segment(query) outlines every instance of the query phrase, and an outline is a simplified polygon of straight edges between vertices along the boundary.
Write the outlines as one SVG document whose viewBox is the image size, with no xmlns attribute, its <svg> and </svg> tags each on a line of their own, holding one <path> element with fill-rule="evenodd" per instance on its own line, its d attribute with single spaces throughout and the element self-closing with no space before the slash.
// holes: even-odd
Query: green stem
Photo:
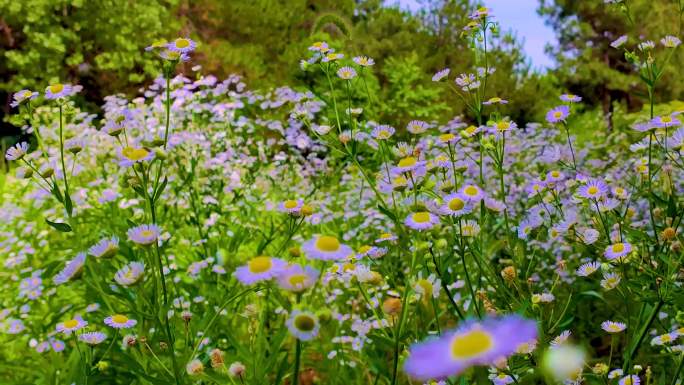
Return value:
<svg viewBox="0 0 684 385">
<path fill-rule="evenodd" d="M 292 384 L 294 385 L 298 385 L 299 377 L 299 373 L 301 357 L 301 341 L 298 337 L 296 340 L 295 355 L 295 360 L 294 364 L 293 373 Z"/>
<path fill-rule="evenodd" d="M 651 325 L 657 317 L 658 313 L 660 309 L 664 303 L 661 298 L 653 308 L 646 323 L 645 323 L 641 329 L 637 339 L 632 343 L 630 348 L 626 356 L 625 361 L 623 365 L 623 370 L 626 374 L 630 366 L 632 358 L 633 358 L 644 339 Z"/>
</svg>

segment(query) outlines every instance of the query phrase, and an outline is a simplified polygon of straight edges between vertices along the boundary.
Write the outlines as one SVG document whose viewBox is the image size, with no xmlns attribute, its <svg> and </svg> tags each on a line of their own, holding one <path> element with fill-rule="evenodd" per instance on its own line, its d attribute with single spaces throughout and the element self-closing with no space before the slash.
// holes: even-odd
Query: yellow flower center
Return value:
<svg viewBox="0 0 684 385">
<path fill-rule="evenodd" d="M 476 187 L 472 185 L 469 185 L 464 188 L 464 192 L 466 195 L 473 196 L 477 196 L 479 192 L 479 189 Z"/>
<path fill-rule="evenodd" d="M 505 131 L 509 129 L 510 127 L 510 122 L 503 121 L 497 123 L 496 128 L 500 131 Z"/>
<path fill-rule="evenodd" d="M 609 325 L 608 329 L 612 331 L 616 331 L 615 332 L 621 331 L 621 329 L 618 325 L 614 324 L 610 324 L 612 325 Z"/>
<path fill-rule="evenodd" d="M 347 272 L 350 271 L 354 271 L 356 267 L 355 264 L 351 263 L 347 263 L 343 265 L 343 271 Z"/>
<path fill-rule="evenodd" d="M 472 125 L 470 125 L 464 130 L 469 134 L 474 134 L 477 129 L 477 127 Z"/>
<path fill-rule="evenodd" d="M 666 334 L 662 336 L 661 339 L 664 342 L 669 342 L 673 339 L 669 336 L 671 335 Z"/>
<path fill-rule="evenodd" d="M 430 218 L 430 216 L 428 212 L 417 212 L 412 215 L 412 218 L 414 222 L 419 223 L 425 223 L 429 222 Z"/>
<path fill-rule="evenodd" d="M 552 171 L 551 174 L 552 177 L 557 178 L 561 176 L 559 175 L 561 175 L 559 171 Z"/>
<path fill-rule="evenodd" d="M 142 230 L 140 233 L 141 236 L 146 238 L 154 236 L 154 232 L 151 230 Z"/>
<path fill-rule="evenodd" d="M 51 85 L 49 87 L 51 93 L 56 94 L 62 92 L 64 88 L 64 85 L 59 83 Z"/>
<path fill-rule="evenodd" d="M 298 330 L 308 332 L 308 331 L 312 331 L 315 327 L 315 321 L 311 316 L 307 315 L 300 315 L 296 316 L 294 321 L 294 325 Z"/>
<path fill-rule="evenodd" d="M 408 156 L 410 157 L 406 157 L 400 160 L 398 164 L 399 167 L 409 167 L 413 166 L 417 163 L 417 159 L 414 157 Z"/>
<path fill-rule="evenodd" d="M 557 112 L 553 112 L 555 113 L 553 114 L 556 119 L 560 119 L 562 116 L 562 112 L 560 111 L 555 111 Z"/>
<path fill-rule="evenodd" d="M 112 321 L 117 324 L 123 324 L 127 322 L 128 321 L 128 317 L 125 316 L 120 314 L 115 314 L 117 315 L 112 316 Z"/>
<path fill-rule="evenodd" d="M 612 251 L 615 253 L 619 253 L 624 251 L 625 247 L 623 243 L 617 243 L 619 244 L 612 245 Z"/>
<path fill-rule="evenodd" d="M 567 97 L 569 99 L 574 99 L 575 97 L 575 95 L 573 94 L 568 94 Z"/>
<path fill-rule="evenodd" d="M 175 40 L 175 44 L 177 48 L 185 48 L 189 46 L 190 46 L 190 41 L 187 39 L 181 38 L 179 38 Z"/>
<path fill-rule="evenodd" d="M 380 238 L 383 239 L 388 239 L 392 237 L 392 234 L 388 233 L 385 233 L 381 234 Z"/>
<path fill-rule="evenodd" d="M 271 269 L 272 265 L 271 258 L 266 256 L 260 256 L 254 258 L 249 261 L 248 266 L 249 271 L 253 273 L 262 273 L 267 271 Z"/>
<path fill-rule="evenodd" d="M 661 118 L 661 122 L 666 123 L 670 123 L 672 122 L 672 118 L 670 116 L 666 116 Z"/>
<path fill-rule="evenodd" d="M 359 248 L 359 253 L 362 254 L 367 253 L 372 247 L 368 245 L 365 245 Z"/>
<path fill-rule="evenodd" d="M 429 280 L 425 279 L 420 279 L 417 283 L 417 285 L 421 287 L 423 290 L 424 294 L 426 298 L 431 295 L 433 290 L 433 286 L 431 282 Z"/>
<path fill-rule="evenodd" d="M 22 98 L 23 96 L 23 98 L 27 98 L 31 96 L 32 95 L 31 91 L 24 91 L 23 94 Z"/>
<path fill-rule="evenodd" d="M 315 245 L 317 249 L 322 251 L 329 252 L 334 252 L 340 249 L 340 244 L 336 237 L 330 236 L 320 236 L 317 240 Z"/>
<path fill-rule="evenodd" d="M 453 211 L 457 211 L 463 209 L 465 205 L 465 203 L 462 199 L 458 198 L 453 198 L 455 199 L 450 200 L 448 204 L 449 208 Z"/>
<path fill-rule="evenodd" d="M 456 135 L 449 133 L 445 134 L 443 134 L 439 136 L 439 140 L 442 142 L 448 142 L 454 139 Z"/>
<path fill-rule="evenodd" d="M 143 159 L 149 155 L 149 152 L 143 148 L 142 148 L 125 147 L 122 151 L 122 155 L 126 158 L 132 161 L 138 161 L 142 159 Z"/>
<path fill-rule="evenodd" d="M 284 203 L 284 207 L 288 209 L 292 209 L 296 207 L 298 204 L 298 202 L 294 200 L 286 200 Z"/>
<path fill-rule="evenodd" d="M 594 195 L 598 193 L 599 191 L 598 187 L 594 186 L 590 186 L 587 190 L 587 191 L 590 195 Z"/>
<path fill-rule="evenodd" d="M 453 359 L 467 359 L 475 357 L 490 350 L 493 346 L 493 341 L 491 335 L 485 331 L 477 329 L 464 334 L 456 336 L 451 343 L 451 351 Z"/>
<path fill-rule="evenodd" d="M 501 101 L 502 99 L 498 97 L 492 97 L 494 98 L 490 98 L 489 101 L 491 103 L 497 103 Z"/>
<path fill-rule="evenodd" d="M 79 323 L 77 320 L 73 319 L 66 321 L 63 324 L 64 327 L 70 329 L 77 327 Z"/>
<path fill-rule="evenodd" d="M 288 280 L 291 285 L 297 287 L 301 285 L 303 285 L 307 278 L 308 277 L 304 274 L 295 274 L 291 276 L 290 276 Z"/>
</svg>

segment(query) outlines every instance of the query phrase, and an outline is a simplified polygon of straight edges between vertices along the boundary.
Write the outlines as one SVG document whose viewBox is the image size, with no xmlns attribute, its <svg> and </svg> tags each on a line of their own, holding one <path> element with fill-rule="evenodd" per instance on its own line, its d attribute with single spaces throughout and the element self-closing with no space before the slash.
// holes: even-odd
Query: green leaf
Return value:
<svg viewBox="0 0 684 385">
<path fill-rule="evenodd" d="M 71 226 L 65 223 L 55 222 L 53 222 L 45 218 L 46 223 L 57 230 L 61 232 L 71 232 L 72 230 Z"/>
</svg>

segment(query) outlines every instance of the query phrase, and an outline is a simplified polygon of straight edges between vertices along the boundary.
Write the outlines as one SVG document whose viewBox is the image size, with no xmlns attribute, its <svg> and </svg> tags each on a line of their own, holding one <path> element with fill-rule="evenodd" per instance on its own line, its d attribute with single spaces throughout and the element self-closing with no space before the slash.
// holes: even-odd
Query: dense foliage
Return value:
<svg viewBox="0 0 684 385">
<path fill-rule="evenodd" d="M 276 65 L 266 60 L 254 70 L 263 75 L 278 67 L 300 85 L 252 89 L 242 75 L 220 78 L 204 72 L 227 43 L 214 40 L 214 50 L 188 36 L 139 44 L 131 62 L 140 76 L 155 69 L 157 76 L 134 95 L 106 95 L 99 115 L 82 103 L 89 86 L 48 79 L 39 93 L 27 88 L 12 94 L 12 122 L 31 140 L 15 144 L 4 153 L 12 172 L 0 175 L 0 274 L 4 277 L 0 302 L 0 382 L 14 384 L 492 384 L 681 384 L 684 364 L 683 248 L 679 234 L 684 211 L 683 104 L 659 99 L 682 43 L 675 35 L 617 37 L 596 50 L 626 59 L 625 77 L 636 75 L 644 109 L 627 114 L 618 103 L 611 119 L 625 128 L 596 136 L 603 114 L 586 111 L 585 95 L 533 93 L 535 109 L 547 105 L 536 124 L 512 107 L 529 97 L 505 84 L 517 78 L 523 87 L 536 76 L 521 72 L 515 40 L 501 36 L 491 8 L 459 8 L 468 2 L 444 2 L 405 22 L 411 32 L 397 38 L 461 45 L 469 69 L 452 66 L 450 53 L 424 59 L 423 44 L 402 53 L 378 53 L 393 45 L 357 37 L 406 14 L 367 2 L 316 18 L 299 44 L 287 45 L 273 36 L 273 43 L 297 58 Z M 236 15 L 235 33 L 260 33 L 252 28 L 296 31 L 308 16 L 308 2 L 252 24 Z M 259 10 L 263 2 L 248 6 L 219 1 L 199 8 L 177 4 L 187 20 Z M 594 8 L 618 13 L 624 1 L 605 1 Z M 193 65 L 195 57 L 206 59 L 204 69 Z"/>
</svg>

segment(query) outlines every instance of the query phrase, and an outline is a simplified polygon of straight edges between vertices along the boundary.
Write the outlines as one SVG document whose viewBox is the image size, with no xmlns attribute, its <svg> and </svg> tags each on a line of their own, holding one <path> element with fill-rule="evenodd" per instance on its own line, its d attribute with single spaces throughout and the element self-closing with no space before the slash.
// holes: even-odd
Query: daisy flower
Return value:
<svg viewBox="0 0 684 385">
<path fill-rule="evenodd" d="M 74 86 L 67 84 L 56 83 L 51 85 L 46 88 L 45 93 L 45 98 L 50 100 L 54 99 L 63 98 L 71 96 L 80 91 L 81 87 L 79 86 Z"/>
<path fill-rule="evenodd" d="M 443 378 L 461 373 L 471 366 L 480 365 L 492 365 L 500 359 L 513 354 L 519 345 L 537 338 L 537 326 L 535 322 L 516 315 L 509 315 L 504 317 L 488 318 L 476 321 L 467 321 L 455 330 L 443 332 L 440 337 L 415 344 L 410 348 L 409 357 L 406 359 L 404 369 L 410 376 L 419 380 L 426 380 L 436 378 Z"/>
<path fill-rule="evenodd" d="M 352 59 L 357 65 L 364 67 L 369 67 L 374 65 L 375 63 L 373 59 L 369 57 L 365 56 L 357 56 Z"/>
<path fill-rule="evenodd" d="M 618 274 L 614 272 L 610 272 L 608 273 L 604 273 L 604 277 L 600 283 L 603 288 L 607 290 L 611 290 L 615 288 L 619 284 L 621 280 L 621 276 Z"/>
<path fill-rule="evenodd" d="M 462 197 L 469 201 L 473 202 L 477 202 L 483 199 L 484 195 L 483 191 L 477 186 L 472 184 L 466 184 L 461 188 L 460 193 Z"/>
<path fill-rule="evenodd" d="M 375 243 L 394 242 L 399 238 L 395 235 L 390 233 L 382 233 L 379 237 L 379 238 L 375 240 Z"/>
<path fill-rule="evenodd" d="M 160 234 L 161 230 L 157 225 L 153 224 L 143 224 L 130 229 L 127 232 L 128 239 L 133 242 L 139 245 L 147 246 L 157 242 Z"/>
<path fill-rule="evenodd" d="M 429 129 L 430 125 L 426 122 L 418 120 L 411 120 L 407 125 L 407 131 L 408 131 L 413 134 L 419 134 L 423 133 Z"/>
<path fill-rule="evenodd" d="M 338 77 L 344 80 L 350 80 L 356 77 L 357 75 L 356 71 L 354 68 L 347 66 L 338 69 L 337 74 Z"/>
<path fill-rule="evenodd" d="M 660 346 L 672 343 L 672 342 L 678 338 L 678 333 L 674 332 L 670 332 L 670 333 L 663 334 L 655 337 L 651 340 L 651 344 Z"/>
<path fill-rule="evenodd" d="M 96 244 L 92 246 L 89 250 L 89 254 L 97 258 L 110 258 L 116 255 L 119 249 L 119 242 L 118 237 L 114 236 L 110 238 L 105 238 L 101 240 Z"/>
<path fill-rule="evenodd" d="M 137 321 L 133 319 L 130 319 L 126 316 L 121 314 L 115 314 L 105 318 L 104 323 L 109 326 L 116 329 L 126 329 L 131 328 L 137 324 Z"/>
<path fill-rule="evenodd" d="M 460 226 L 460 231 L 463 236 L 469 237 L 473 237 L 477 236 L 480 232 L 480 227 L 477 222 L 472 220 L 469 220 L 465 222 Z"/>
<path fill-rule="evenodd" d="M 344 244 L 341 244 L 337 238 L 333 236 L 323 235 L 319 235 L 303 243 L 301 248 L 304 253 L 309 259 L 330 261 L 339 260 L 343 260 L 353 254 L 352 248 Z"/>
<path fill-rule="evenodd" d="M 547 112 L 546 117 L 547 122 L 554 124 L 560 122 L 565 122 L 565 121 L 569 114 L 569 108 L 566 104 L 561 106 L 558 106 L 554 108 Z"/>
<path fill-rule="evenodd" d="M 393 136 L 395 132 L 395 128 L 391 126 L 387 125 L 379 125 L 372 130 L 371 135 L 374 138 L 378 140 L 386 140 Z"/>
<path fill-rule="evenodd" d="M 621 385 L 640 385 L 640 378 L 636 375 L 627 375 L 619 380 L 618 384 Z"/>
<path fill-rule="evenodd" d="M 118 150 L 119 164 L 124 167 L 129 167 L 135 164 L 152 160 L 155 156 L 154 152 L 147 149 L 143 147 L 129 147 L 124 147 Z"/>
<path fill-rule="evenodd" d="M 415 170 L 425 165 L 425 161 L 420 161 L 415 157 L 411 156 L 407 156 L 401 159 L 400 159 L 396 166 L 393 168 L 393 172 L 398 173 L 407 173 Z"/>
<path fill-rule="evenodd" d="M 582 99 L 581 97 L 573 94 L 563 94 L 560 96 L 560 100 L 570 103 L 577 103 L 581 101 Z"/>
<path fill-rule="evenodd" d="M 676 118 L 676 115 L 672 115 L 656 116 L 650 122 L 650 126 L 658 128 L 665 128 L 679 126 L 682 124 L 680 120 Z"/>
<path fill-rule="evenodd" d="M 410 213 L 404 221 L 405 225 L 415 230 L 421 231 L 431 229 L 439 223 L 439 220 L 437 216 L 427 211 L 420 211 L 418 212 Z"/>
<path fill-rule="evenodd" d="M 72 319 L 56 324 L 56 331 L 63 333 L 68 336 L 68 335 L 87 326 L 88 322 L 84 320 L 78 315 Z"/>
<path fill-rule="evenodd" d="M 293 310 L 286 322 L 287 327 L 291 334 L 296 338 L 303 341 L 307 341 L 311 340 L 317 336 L 320 328 L 318 317 L 314 314 L 307 311 Z"/>
<path fill-rule="evenodd" d="M 277 279 L 279 285 L 282 289 L 293 292 L 301 292 L 313 286 L 316 282 L 319 276 L 319 271 L 313 267 L 307 266 L 303 267 L 297 264 L 298 265 L 289 265 L 282 270 L 280 274 L 278 274 Z"/>
<path fill-rule="evenodd" d="M 461 193 L 452 193 L 443 198 L 444 203 L 441 207 L 441 212 L 445 214 L 457 217 L 470 213 L 473 209 L 472 205 L 468 199 L 464 197 Z"/>
<path fill-rule="evenodd" d="M 579 276 L 586 277 L 592 274 L 598 270 L 601 266 L 599 262 L 590 262 L 582 264 L 576 271 L 576 274 Z"/>
<path fill-rule="evenodd" d="M 615 40 L 610 43 L 610 46 L 617 49 L 626 43 L 628 39 L 627 35 L 622 35 Z"/>
<path fill-rule="evenodd" d="M 609 333 L 617 333 L 621 332 L 626 329 L 626 324 L 621 322 L 617 322 L 608 320 L 603 322 L 602 321 L 601 327 L 603 330 Z"/>
<path fill-rule="evenodd" d="M 618 259 L 623 257 L 627 255 L 632 251 L 632 247 L 630 243 L 620 242 L 621 243 L 616 243 L 609 245 L 605 248 L 604 255 L 607 259 L 612 260 Z"/>
<path fill-rule="evenodd" d="M 10 104 L 11 107 L 16 107 L 25 102 L 29 100 L 33 100 L 34 99 L 38 96 L 38 92 L 31 91 L 26 89 L 23 89 L 13 94 L 13 100 Z"/>
<path fill-rule="evenodd" d="M 308 48 L 310 51 L 314 51 L 324 53 L 328 52 L 330 49 L 327 43 L 325 42 L 315 42 Z"/>
<path fill-rule="evenodd" d="M 117 283 L 122 286 L 127 287 L 133 286 L 141 280 L 143 276 L 145 267 L 144 263 L 140 262 L 131 262 L 116 272 L 114 278 Z"/>
<path fill-rule="evenodd" d="M 98 345 L 106 339 L 106 335 L 105 334 L 101 332 L 96 331 L 94 332 L 89 332 L 83 333 L 78 336 L 79 341 L 80 341 L 92 346 Z"/>
<path fill-rule="evenodd" d="M 284 261 L 280 259 L 267 256 L 257 256 L 248 261 L 246 265 L 238 267 L 233 274 L 240 282 L 246 285 L 250 285 L 254 283 L 271 279 L 279 275 L 286 265 Z"/>
<path fill-rule="evenodd" d="M 597 179 L 594 179 L 581 186 L 578 191 L 579 195 L 587 199 L 598 199 L 605 195 L 609 190 L 608 186 L 603 182 Z"/>
<path fill-rule="evenodd" d="M 68 281 L 78 277 L 82 273 L 83 269 L 86 259 L 86 253 L 78 253 L 76 257 L 66 263 L 65 267 L 53 278 L 53 282 L 58 285 L 68 282 Z"/>
<path fill-rule="evenodd" d="M 438 82 L 445 78 L 449 75 L 450 71 L 450 69 L 449 68 L 445 68 L 437 72 L 433 75 L 432 80 L 434 82 Z"/>
<path fill-rule="evenodd" d="M 663 46 L 667 48 L 675 48 L 681 44 L 681 40 L 678 38 L 674 36 L 670 35 L 666 36 L 660 41 Z"/>
<path fill-rule="evenodd" d="M 301 210 L 303 205 L 303 201 L 298 199 L 299 200 L 286 200 L 278 204 L 279 211 L 293 215 L 299 214 Z"/>
<path fill-rule="evenodd" d="M 197 45 L 196 42 L 191 39 L 187 38 L 178 38 L 166 44 L 166 48 L 171 51 L 176 52 L 183 54 L 186 54 L 194 51 Z"/>
<path fill-rule="evenodd" d="M 560 346 L 567 342 L 572 333 L 568 330 L 565 330 L 560 334 L 553 339 L 550 343 L 550 345 L 553 349 Z"/>
<path fill-rule="evenodd" d="M 413 288 L 419 298 L 420 298 L 427 302 L 431 298 L 438 298 L 440 293 L 441 280 L 437 278 L 434 274 L 430 274 L 427 278 L 423 278 L 422 273 L 423 272 L 419 272 L 417 279 L 413 282 Z"/>
<path fill-rule="evenodd" d="M 497 97 L 493 97 L 487 100 L 488 101 L 483 102 L 483 105 L 503 104 L 508 104 L 508 101 L 504 99 Z"/>
<path fill-rule="evenodd" d="M 29 146 L 27 142 L 21 142 L 12 147 L 8 148 L 5 156 L 7 160 L 13 161 L 17 161 L 22 159 L 28 152 Z"/>
</svg>

